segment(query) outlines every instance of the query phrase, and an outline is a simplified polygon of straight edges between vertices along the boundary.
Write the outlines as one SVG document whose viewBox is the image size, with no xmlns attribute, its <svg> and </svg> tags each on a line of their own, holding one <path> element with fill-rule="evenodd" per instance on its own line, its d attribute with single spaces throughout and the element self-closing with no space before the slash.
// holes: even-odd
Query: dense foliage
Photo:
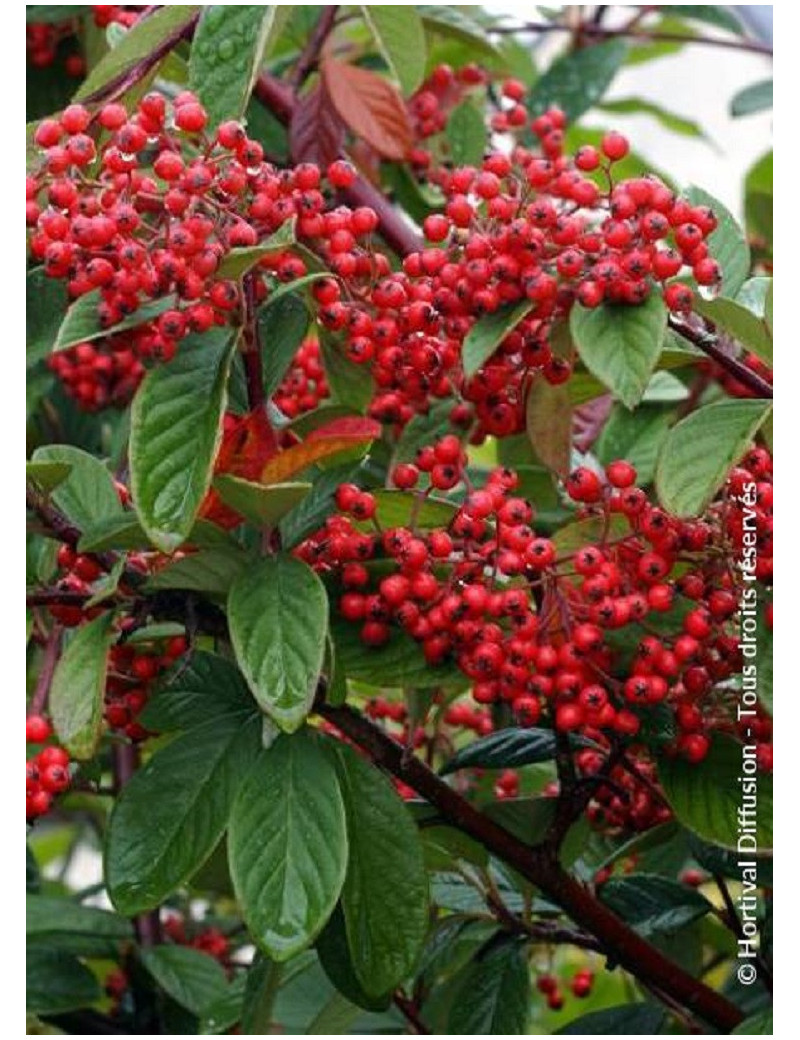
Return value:
<svg viewBox="0 0 800 1040">
<path fill-rule="evenodd" d="M 28 513 L 27 888 L 29 1033 L 771 1033 L 772 507 L 771 152 L 747 175 L 741 224 L 709 193 L 650 170 L 620 131 L 582 128 L 584 112 L 649 114 L 670 134 L 700 135 L 697 122 L 639 98 L 603 100 L 619 68 L 691 46 L 759 49 L 725 7 L 567 8 L 519 33 L 474 6 L 59 6 L 28 9 Z M 731 101 L 742 116 L 770 104 L 771 84 L 754 84 Z M 544 69 L 534 64 L 532 42 L 557 33 L 566 45 Z"/>
</svg>

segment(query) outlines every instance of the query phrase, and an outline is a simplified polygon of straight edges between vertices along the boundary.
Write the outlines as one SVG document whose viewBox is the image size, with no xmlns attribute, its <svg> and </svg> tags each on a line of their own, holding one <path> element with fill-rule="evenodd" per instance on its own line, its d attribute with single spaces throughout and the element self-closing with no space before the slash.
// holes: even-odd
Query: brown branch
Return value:
<svg viewBox="0 0 800 1040">
<path fill-rule="evenodd" d="M 254 275 L 249 274 L 245 276 L 243 287 L 244 297 L 244 322 L 242 333 L 244 348 L 242 355 L 245 370 L 249 410 L 255 411 L 264 407 L 265 397 L 261 352 L 261 346 L 256 308 Z"/>
<path fill-rule="evenodd" d="M 773 386 L 757 373 L 750 369 L 739 359 L 728 354 L 720 347 L 714 332 L 713 323 L 709 323 L 708 331 L 693 327 L 685 321 L 670 315 L 669 324 L 673 330 L 717 363 L 737 380 L 747 387 L 758 397 L 764 399 L 773 399 Z"/>
<path fill-rule="evenodd" d="M 429 1035 L 431 1032 L 420 1018 L 418 1010 L 414 1001 L 410 1000 L 401 993 L 398 992 L 393 995 L 393 1002 L 397 1007 L 412 1027 L 415 1033 L 421 1035 Z"/>
<path fill-rule="evenodd" d="M 62 631 L 60 625 L 54 625 L 48 636 L 46 644 L 41 668 L 29 706 L 29 714 L 40 715 L 46 710 L 49 693 L 55 668 L 58 661 L 61 647 Z"/>
<path fill-rule="evenodd" d="M 702 45 L 756 53 L 772 57 L 773 51 L 769 45 L 750 39 L 728 39 L 697 35 L 691 36 L 683 33 L 641 30 L 626 26 L 618 29 L 609 28 L 594 24 L 581 24 L 580 35 L 584 38 L 610 39 L 621 38 L 644 42 L 672 42 L 686 44 Z M 500 35 L 514 35 L 526 32 L 536 33 L 573 32 L 573 27 L 561 24 L 529 21 L 515 25 L 489 27 L 489 32 Z"/>
<path fill-rule="evenodd" d="M 333 29 L 336 16 L 340 5 L 329 5 L 324 7 L 321 15 L 309 37 L 292 73 L 288 78 L 291 87 L 296 90 L 300 88 L 305 80 L 316 64 L 325 41 Z"/>
<path fill-rule="evenodd" d="M 530 847 L 483 814 L 431 771 L 419 758 L 404 755 L 403 749 L 381 730 L 350 707 L 321 704 L 317 709 L 321 715 L 370 756 L 374 762 L 408 785 L 438 810 L 442 818 L 476 840 L 540 889 L 544 896 L 557 904 L 581 928 L 595 936 L 608 956 L 645 983 L 660 987 L 674 1000 L 724 1032 L 730 1032 L 744 1017 L 741 1011 L 721 995 L 691 976 L 639 936 L 563 869 L 550 850 L 542 846 Z"/>
</svg>

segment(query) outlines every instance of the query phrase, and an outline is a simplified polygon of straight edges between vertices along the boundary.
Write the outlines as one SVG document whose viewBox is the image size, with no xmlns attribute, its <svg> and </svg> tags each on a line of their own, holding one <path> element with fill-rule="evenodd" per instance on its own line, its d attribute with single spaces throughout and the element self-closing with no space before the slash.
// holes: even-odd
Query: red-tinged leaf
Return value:
<svg viewBox="0 0 800 1040">
<path fill-rule="evenodd" d="M 339 417 L 311 431 L 308 435 L 305 443 L 322 439 L 337 438 L 354 438 L 358 440 L 374 440 L 382 434 L 381 425 L 375 420 L 359 416 L 350 416 Z"/>
<path fill-rule="evenodd" d="M 214 475 L 229 474 L 248 479 L 258 478 L 267 461 L 275 452 L 275 437 L 264 410 L 258 410 L 233 421 L 226 420 L 222 441 L 214 467 Z M 199 516 L 212 521 L 225 529 L 237 526 L 243 518 L 222 501 L 216 490 L 210 488 L 199 512 Z"/>
<path fill-rule="evenodd" d="M 387 81 L 371 71 L 327 57 L 321 63 L 322 81 L 339 116 L 354 133 L 365 140 L 384 158 L 400 161 L 406 157 L 413 144 L 411 128 L 404 103 L 398 91 Z"/>
<path fill-rule="evenodd" d="M 350 450 L 367 445 L 375 438 L 371 435 L 352 435 L 341 434 L 337 436 L 323 437 L 311 439 L 282 451 L 267 462 L 260 476 L 260 482 L 264 484 L 282 483 L 289 480 L 312 464 Z"/>
<path fill-rule="evenodd" d="M 335 108 L 323 82 L 319 85 L 299 99 L 293 111 L 289 133 L 290 152 L 294 163 L 313 162 L 324 167 L 336 161 L 344 143 L 345 125 Z"/>
</svg>

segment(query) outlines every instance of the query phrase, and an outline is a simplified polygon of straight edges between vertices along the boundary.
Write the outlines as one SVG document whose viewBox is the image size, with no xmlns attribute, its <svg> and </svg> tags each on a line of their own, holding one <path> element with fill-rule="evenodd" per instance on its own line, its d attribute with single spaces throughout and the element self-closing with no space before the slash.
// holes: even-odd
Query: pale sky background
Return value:
<svg viewBox="0 0 800 1040">
<path fill-rule="evenodd" d="M 772 146 L 772 112 L 731 119 L 728 113 L 729 100 L 741 88 L 772 75 L 771 59 L 751 53 L 693 44 L 674 54 L 623 70 L 617 75 L 607 96 L 610 100 L 635 96 L 650 100 L 699 123 L 714 144 L 670 133 L 650 117 L 587 113 L 582 120 L 588 125 L 613 125 L 630 136 L 634 150 L 665 170 L 682 186 L 694 183 L 704 188 L 741 216 L 743 178 L 749 166 Z M 529 4 L 505 0 L 492 0 L 483 6 L 496 13 L 513 15 L 521 19 L 534 18 L 536 9 Z M 772 5 L 755 5 L 738 9 L 761 24 L 771 39 Z M 541 54 L 540 67 L 564 45 L 553 33 L 536 52 Z"/>
</svg>

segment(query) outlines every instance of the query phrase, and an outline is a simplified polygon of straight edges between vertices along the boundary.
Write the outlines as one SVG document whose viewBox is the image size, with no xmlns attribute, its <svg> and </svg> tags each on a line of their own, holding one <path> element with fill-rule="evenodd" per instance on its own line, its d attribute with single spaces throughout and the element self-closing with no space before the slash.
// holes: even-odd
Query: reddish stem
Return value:
<svg viewBox="0 0 800 1040">
<path fill-rule="evenodd" d="M 54 625 L 48 636 L 46 644 L 41 668 L 30 704 L 29 715 L 40 715 L 46 711 L 50 688 L 53 676 L 60 654 L 62 635 L 62 628 L 58 625 Z"/>
</svg>

